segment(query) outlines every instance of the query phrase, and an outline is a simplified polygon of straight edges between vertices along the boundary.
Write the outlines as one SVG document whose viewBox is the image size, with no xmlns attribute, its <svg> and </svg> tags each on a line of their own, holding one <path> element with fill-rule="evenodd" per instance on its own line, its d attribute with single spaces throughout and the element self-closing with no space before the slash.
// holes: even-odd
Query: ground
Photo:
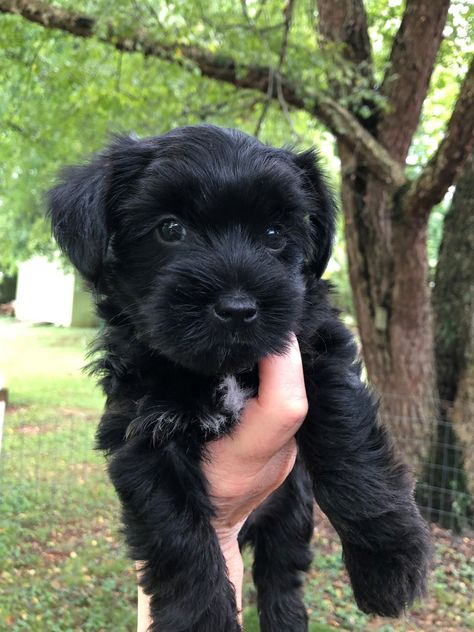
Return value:
<svg viewBox="0 0 474 632">
<path fill-rule="evenodd" d="M 91 331 L 26 326 L 7 319 L 0 319 L 0 373 L 5 374 L 10 396 L 0 460 L 0 630 L 38 632 L 126 632 L 135 629 L 135 579 L 132 567 L 126 556 L 119 529 L 119 507 L 105 474 L 103 457 L 93 450 L 94 429 L 104 400 L 91 379 L 80 371 L 85 351 L 92 335 Z M 474 539 L 433 528 L 436 554 L 428 598 L 401 621 L 370 619 L 356 610 L 342 565 L 340 547 L 333 531 L 323 516 L 319 515 L 314 540 L 314 562 L 305 586 L 305 597 L 313 632 L 329 632 L 333 630 L 399 632 L 440 630 L 444 632 L 474 630 Z M 247 632 L 257 632 L 254 590 L 248 578 L 245 589 Z M 252 562 L 247 554 L 247 567 Z"/>
</svg>

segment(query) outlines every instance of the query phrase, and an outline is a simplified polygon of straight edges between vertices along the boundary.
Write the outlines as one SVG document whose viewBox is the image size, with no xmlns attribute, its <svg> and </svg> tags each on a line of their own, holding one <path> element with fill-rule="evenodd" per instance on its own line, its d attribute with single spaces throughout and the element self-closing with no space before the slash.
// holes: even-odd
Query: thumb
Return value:
<svg viewBox="0 0 474 632">
<path fill-rule="evenodd" d="M 293 334 L 288 350 L 282 355 L 274 355 L 263 358 L 259 364 L 260 387 L 257 397 L 248 401 L 242 413 L 240 422 L 235 432 L 230 436 L 239 443 L 239 452 L 247 456 L 251 455 L 255 458 L 267 458 L 281 449 L 295 434 L 304 420 L 307 412 L 307 401 L 305 389 L 303 367 L 298 342 Z"/>
</svg>

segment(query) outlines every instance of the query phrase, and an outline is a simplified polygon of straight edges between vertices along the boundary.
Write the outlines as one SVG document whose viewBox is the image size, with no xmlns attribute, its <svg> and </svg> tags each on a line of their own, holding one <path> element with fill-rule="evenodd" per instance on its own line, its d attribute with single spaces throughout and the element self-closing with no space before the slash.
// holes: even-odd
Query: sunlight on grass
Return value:
<svg viewBox="0 0 474 632">
<path fill-rule="evenodd" d="M 51 327 L 36 327 L 1 319 L 0 324 L 0 347 L 2 351 L 0 359 L 0 371 L 6 377 L 11 405 L 27 405 L 76 407 L 98 410 L 102 407 L 103 397 L 93 380 L 81 371 L 86 363 L 85 357 L 95 332 L 90 329 L 66 329 Z"/>
</svg>

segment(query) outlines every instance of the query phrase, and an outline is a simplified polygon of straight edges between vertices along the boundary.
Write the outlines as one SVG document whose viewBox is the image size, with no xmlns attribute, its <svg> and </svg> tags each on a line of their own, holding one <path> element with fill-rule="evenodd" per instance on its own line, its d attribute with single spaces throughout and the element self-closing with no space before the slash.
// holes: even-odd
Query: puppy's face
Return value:
<svg viewBox="0 0 474 632">
<path fill-rule="evenodd" d="M 151 347 L 177 363 L 201 373 L 220 374 L 251 368 L 259 358 L 285 350 L 291 331 L 297 331 L 303 308 L 307 275 L 321 275 L 329 256 L 334 224 L 333 209 L 310 152 L 297 156 L 287 151 L 270 148 L 239 132 L 205 126 L 183 128 L 159 137 L 138 141 L 129 138 L 121 139 L 89 165 L 67 171 L 63 182 L 50 193 L 50 211 L 57 240 L 84 276 L 112 299 L 134 324 L 137 335 Z"/>
</svg>

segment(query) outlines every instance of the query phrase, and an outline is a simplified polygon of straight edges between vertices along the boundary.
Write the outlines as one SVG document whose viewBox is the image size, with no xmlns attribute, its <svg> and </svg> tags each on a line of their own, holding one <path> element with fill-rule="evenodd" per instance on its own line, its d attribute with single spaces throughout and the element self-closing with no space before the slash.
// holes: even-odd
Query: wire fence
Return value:
<svg viewBox="0 0 474 632">
<path fill-rule="evenodd" d="M 469 482 L 469 473 L 464 466 L 464 456 L 465 452 L 459 444 L 459 440 L 455 435 L 452 424 L 446 421 L 438 421 L 434 436 L 430 443 L 429 450 L 423 464 L 422 475 L 417 486 L 417 500 L 422 511 L 429 521 L 458 532 L 471 530 L 474 522 L 474 497 Z"/>
<path fill-rule="evenodd" d="M 384 394 L 381 398 L 381 418 L 391 435 L 400 458 L 406 462 L 417 475 L 416 498 L 421 511 L 428 521 L 457 532 L 472 531 L 474 524 L 474 439 L 472 432 L 472 422 L 474 415 L 471 402 L 456 403 L 456 409 L 451 401 L 429 400 L 392 394 Z"/>
<path fill-rule="evenodd" d="M 0 455 L 0 502 L 5 489 L 14 489 L 17 496 L 43 506 L 46 517 L 48 508 L 60 506 L 66 516 L 69 503 L 77 503 L 77 492 L 83 487 L 89 491 L 96 486 L 108 485 L 113 493 L 105 474 L 105 464 L 103 456 L 94 449 L 94 436 L 98 413 L 82 413 L 76 410 L 68 414 L 62 411 L 60 420 L 44 418 L 32 424 L 28 421 L 27 409 L 23 416 L 21 407 L 7 408 L 4 424 L 3 444 Z M 408 462 L 416 456 L 422 463 L 416 491 L 417 501 L 424 516 L 430 521 L 457 532 L 472 532 L 474 521 L 474 497 L 473 493 L 474 475 L 466 466 L 465 456 L 469 450 L 468 446 L 460 440 L 451 421 L 434 417 L 423 420 L 423 433 L 407 432 L 414 418 L 388 419 L 386 414 L 383 422 L 388 426 L 398 452 Z"/>
<path fill-rule="evenodd" d="M 28 419 L 21 423 L 21 409 L 14 409 L 14 423 L 10 423 L 8 407 L 5 420 L 2 452 L 0 456 L 0 502 L 14 490 L 21 506 L 35 503 L 35 512 L 43 510 L 46 518 L 49 509 L 59 507 L 67 518 L 70 503 L 77 502 L 76 490 L 80 490 L 86 480 L 91 484 L 93 479 L 106 481 L 104 461 L 103 457 L 94 450 L 95 421 L 89 418 L 82 418 L 76 414 L 69 417 L 62 417 L 60 422 L 53 420 L 43 423 L 30 424 Z"/>
</svg>

